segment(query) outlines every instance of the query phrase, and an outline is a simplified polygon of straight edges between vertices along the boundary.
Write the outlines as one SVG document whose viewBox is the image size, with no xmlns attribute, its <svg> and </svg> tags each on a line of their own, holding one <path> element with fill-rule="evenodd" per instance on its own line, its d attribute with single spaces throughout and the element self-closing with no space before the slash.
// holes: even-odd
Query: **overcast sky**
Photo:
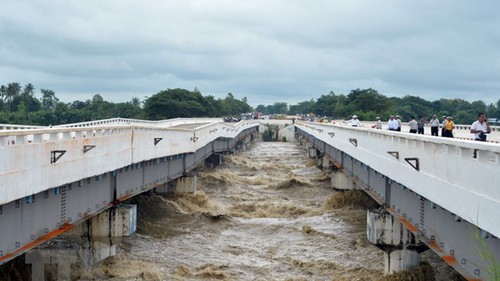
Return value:
<svg viewBox="0 0 500 281">
<path fill-rule="evenodd" d="M 424 0 L 415 1 L 387 0 L 314 0 L 109 0 L 2 0 L 0 16 L 0 85 L 14 82 L 34 84 L 38 94 L 41 88 L 53 90 L 62 101 L 86 100 L 99 92 L 106 100 L 114 102 L 130 101 L 132 97 L 143 98 L 169 88 L 199 89 L 203 94 L 223 98 L 230 92 L 237 98 L 247 97 L 249 105 L 268 104 L 278 101 L 292 104 L 333 92 L 346 95 L 353 89 L 372 88 L 387 96 L 415 95 L 431 101 L 441 98 L 460 98 L 472 101 L 480 99 L 488 103 L 500 100 L 500 0 L 479 1 L 461 0 L 446 1 Z"/>
</svg>

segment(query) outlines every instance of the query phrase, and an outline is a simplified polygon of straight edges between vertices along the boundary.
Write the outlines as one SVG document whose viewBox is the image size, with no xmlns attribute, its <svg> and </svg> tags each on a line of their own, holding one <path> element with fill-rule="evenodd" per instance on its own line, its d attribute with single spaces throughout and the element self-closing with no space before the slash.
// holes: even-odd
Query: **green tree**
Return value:
<svg viewBox="0 0 500 281">
<path fill-rule="evenodd" d="M 215 97 L 211 95 L 204 97 L 202 105 L 205 107 L 205 111 L 206 116 L 211 117 L 215 117 L 220 116 L 220 113 L 222 109 L 222 106 L 220 101 L 215 99 Z"/>
<path fill-rule="evenodd" d="M 265 115 L 267 115 L 271 114 L 270 112 L 270 108 L 267 107 L 267 106 L 260 104 L 262 105 L 258 105 L 255 109 L 255 111 L 259 112 Z"/>
<path fill-rule="evenodd" d="M 376 90 L 370 88 L 361 90 L 360 89 L 352 90 L 348 96 L 346 101 L 349 109 L 353 112 L 358 111 L 371 111 L 380 113 L 385 112 L 389 109 L 391 105 L 387 97 L 378 93 Z"/>
<path fill-rule="evenodd" d="M 4 97 L 9 109 L 11 112 L 13 111 L 12 102 L 15 98 L 19 96 L 21 91 L 21 85 L 17 82 L 12 82 L 7 85 L 6 92 Z"/>
<path fill-rule="evenodd" d="M 491 118 L 500 118 L 500 99 L 499 99 L 496 105 L 492 103 L 491 104 L 487 106 L 486 112 L 488 117 Z"/>
<path fill-rule="evenodd" d="M 143 112 L 141 108 L 137 105 L 131 102 L 127 102 L 123 103 L 118 103 L 113 105 L 112 113 L 112 117 L 109 118 L 118 117 L 126 118 L 139 119 L 143 119 Z"/>
<path fill-rule="evenodd" d="M 3 101 L 5 99 L 7 92 L 7 87 L 5 85 L 1 85 L 0 88 L 0 99 Z"/>
<path fill-rule="evenodd" d="M 426 118 L 430 118 L 434 113 L 432 109 L 432 103 L 423 99 L 419 97 L 407 95 L 400 100 L 400 103 L 396 110 L 405 120 L 409 120 L 409 117 L 413 116 L 416 118 L 422 116 Z"/>
<path fill-rule="evenodd" d="M 35 88 L 33 84 L 29 83 L 25 85 L 23 89 L 23 94 L 30 95 L 30 96 L 34 96 L 34 94 Z"/>
<path fill-rule="evenodd" d="M 313 99 L 312 99 L 308 101 L 302 101 L 295 105 L 290 105 L 289 114 L 293 114 L 291 115 L 298 114 L 307 114 L 313 112 L 314 105 L 316 104 L 315 100 Z"/>
<path fill-rule="evenodd" d="M 334 118 L 336 118 L 347 117 L 349 113 L 348 112 L 349 109 L 347 107 L 347 97 L 344 95 L 339 95 L 337 99 L 337 101 L 334 107 L 333 114 Z"/>
<path fill-rule="evenodd" d="M 486 105 L 484 101 L 479 100 L 471 103 L 471 113 L 476 115 L 481 112 L 486 112 Z"/>
<path fill-rule="evenodd" d="M 319 97 L 315 104 L 312 108 L 312 112 L 319 116 L 330 116 L 334 115 L 334 110 L 336 103 L 337 105 L 338 98 L 334 92 L 330 91 L 327 95 L 323 95 Z"/>
<path fill-rule="evenodd" d="M 287 114 L 288 110 L 288 104 L 285 102 L 275 102 L 271 107 L 270 113 L 273 114 Z"/>
<path fill-rule="evenodd" d="M 41 89 L 42 98 L 41 100 L 42 108 L 45 110 L 54 110 L 59 100 L 56 96 L 54 91 L 46 89 Z"/>
<path fill-rule="evenodd" d="M 454 114 L 454 120 L 455 124 L 472 124 L 477 118 L 477 114 L 475 115 L 470 112 L 471 111 L 464 110 L 460 110 Z"/>
<path fill-rule="evenodd" d="M 41 109 L 41 104 L 39 100 L 35 97 L 25 92 L 24 91 L 21 95 L 17 96 L 13 99 L 11 103 L 11 107 L 14 112 L 19 111 L 23 112 L 21 113 L 33 112 L 37 111 Z"/>
<path fill-rule="evenodd" d="M 178 89 L 170 89 L 159 92 L 146 100 L 144 104 L 145 117 L 154 120 L 166 119 L 180 117 L 201 117 L 205 116 L 204 108 L 201 103 L 203 97 L 202 97 L 200 93 L 193 92 L 183 89 L 176 88 Z"/>
<path fill-rule="evenodd" d="M 246 103 L 246 98 L 244 98 L 245 101 L 236 99 L 232 93 L 228 93 L 226 97 L 226 98 L 221 101 L 221 105 L 223 115 L 238 115 L 238 116 L 243 113 L 247 113 L 253 111 L 253 109 Z"/>
<path fill-rule="evenodd" d="M 139 107 L 141 106 L 141 102 L 139 98 L 135 97 L 134 96 L 131 100 L 132 105 Z"/>
</svg>

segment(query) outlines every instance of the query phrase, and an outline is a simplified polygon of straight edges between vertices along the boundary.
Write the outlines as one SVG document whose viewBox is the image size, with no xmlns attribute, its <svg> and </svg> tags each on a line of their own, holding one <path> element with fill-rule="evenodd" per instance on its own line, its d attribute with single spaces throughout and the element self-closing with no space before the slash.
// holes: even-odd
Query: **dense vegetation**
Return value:
<svg viewBox="0 0 500 281">
<path fill-rule="evenodd" d="M 78 100 L 68 103 L 60 102 L 54 91 L 47 89 L 40 89 L 40 97 L 36 97 L 35 87 L 30 83 L 23 86 L 19 83 L 13 82 L 6 85 L 0 85 L 0 123 L 42 125 L 71 123 L 119 117 L 128 118 L 157 120 L 181 117 L 209 117 L 238 116 L 242 113 L 250 112 L 255 109 L 248 105 L 246 98 L 239 100 L 230 93 L 223 99 L 217 99 L 212 95 L 205 96 L 196 88 L 192 91 L 181 89 L 170 89 L 161 91 L 141 102 L 137 97 L 128 102 L 114 103 L 104 100 L 101 95 L 96 94 L 90 99 L 83 101 Z M 478 112 L 486 112 L 489 117 L 500 118 L 500 98 L 496 104 L 487 105 L 482 101 L 478 100 L 471 103 L 461 99 L 441 99 L 431 102 L 415 96 L 406 96 L 401 98 L 384 96 L 373 89 L 353 90 L 347 95 L 342 94 L 338 95 L 332 92 L 319 98 L 290 105 L 285 102 L 276 102 L 272 105 L 259 105 L 255 110 L 265 114 L 307 114 L 312 113 L 318 116 L 327 116 L 340 119 L 347 118 L 354 114 L 358 115 L 361 120 L 373 120 L 379 115 L 384 121 L 392 114 L 400 115 L 405 122 L 410 116 L 423 116 L 428 119 L 432 114 L 443 115 L 452 115 L 455 119 L 455 123 L 468 124 L 474 121 Z"/>
<path fill-rule="evenodd" d="M 192 91 L 181 89 L 170 89 L 162 91 L 141 102 L 138 98 L 134 98 L 129 102 L 114 103 L 104 100 L 100 94 L 95 94 L 92 98 L 85 101 L 75 101 L 68 103 L 60 102 L 54 91 L 46 89 L 40 89 L 40 98 L 36 98 L 34 85 L 26 84 L 23 88 L 17 81 L 6 85 L 0 85 L 0 123 L 15 124 L 40 125 L 63 124 L 120 117 L 127 118 L 156 120 L 180 117 L 218 117 L 228 115 L 238 115 L 245 112 L 251 112 L 252 108 L 248 104 L 246 98 L 238 100 L 230 93 L 223 99 L 216 99 L 212 96 L 204 96 L 196 89 Z"/>
<path fill-rule="evenodd" d="M 477 113 L 482 112 L 486 112 L 489 117 L 500 118 L 500 99 L 494 104 L 487 105 L 482 101 L 478 100 L 471 103 L 461 99 L 441 99 L 430 102 L 419 97 L 407 95 L 401 98 L 395 97 L 387 97 L 370 88 L 371 89 L 356 89 L 351 91 L 347 96 L 343 94 L 338 95 L 332 92 L 326 95 L 322 95 L 317 100 L 313 99 L 289 106 L 284 102 L 276 102 L 272 105 L 261 105 L 257 106 L 256 110 L 265 114 L 306 114 L 313 113 L 319 116 L 327 116 L 339 119 L 349 119 L 354 113 L 362 120 L 374 120 L 378 116 L 387 121 L 390 115 L 400 115 L 404 121 L 408 120 L 410 116 L 418 117 L 423 115 L 428 121 L 433 114 L 450 116 L 454 117 L 455 123 L 464 124 L 469 124 L 476 120 Z"/>
</svg>

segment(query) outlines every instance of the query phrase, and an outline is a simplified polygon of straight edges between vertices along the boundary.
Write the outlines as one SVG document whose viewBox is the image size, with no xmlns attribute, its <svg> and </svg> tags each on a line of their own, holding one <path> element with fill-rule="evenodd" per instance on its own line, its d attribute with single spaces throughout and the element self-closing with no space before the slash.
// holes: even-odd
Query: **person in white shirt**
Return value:
<svg viewBox="0 0 500 281">
<path fill-rule="evenodd" d="M 438 136 L 438 129 L 440 124 L 438 118 L 437 120 L 437 115 L 434 114 L 432 119 L 430 120 L 431 134 L 433 136 Z"/>
<path fill-rule="evenodd" d="M 441 131 L 441 135 L 444 136 L 446 135 L 446 128 L 445 130 L 447 120 L 447 116 L 443 115 L 442 118 Z"/>
<path fill-rule="evenodd" d="M 402 122 L 399 115 L 395 115 L 397 116 L 395 117 L 398 124 L 398 126 L 397 131 L 401 131 L 402 123 Z"/>
<path fill-rule="evenodd" d="M 377 122 L 376 125 L 376 129 L 382 129 L 382 124 L 381 119 L 380 117 L 376 117 Z"/>
<path fill-rule="evenodd" d="M 410 118 L 410 120 L 408 124 L 410 128 L 409 132 L 412 133 L 416 134 L 417 132 L 418 127 L 418 123 L 412 115 Z"/>
<path fill-rule="evenodd" d="M 360 127 L 360 121 L 358 119 L 357 115 L 353 115 L 351 120 L 348 121 L 349 124 L 354 127 Z"/>
<path fill-rule="evenodd" d="M 393 131 L 397 131 L 398 129 L 398 123 L 396 119 L 395 120 L 393 115 L 391 115 L 389 121 L 388 120 L 388 125 L 387 129 Z"/>
<path fill-rule="evenodd" d="M 486 141 L 486 134 L 491 133 L 491 129 L 487 121 L 485 113 L 479 113 L 478 116 L 478 120 L 475 121 L 471 126 L 470 132 L 476 135 L 474 139 L 477 141 Z"/>
</svg>

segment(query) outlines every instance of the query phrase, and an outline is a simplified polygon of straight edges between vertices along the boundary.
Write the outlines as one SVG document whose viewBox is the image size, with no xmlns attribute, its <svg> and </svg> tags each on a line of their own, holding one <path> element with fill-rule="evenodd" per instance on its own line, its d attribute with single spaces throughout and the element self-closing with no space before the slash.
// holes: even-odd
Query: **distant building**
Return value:
<svg viewBox="0 0 500 281">
<path fill-rule="evenodd" d="M 500 125 L 500 118 L 488 118 L 488 123 L 490 123 L 490 125 Z"/>
</svg>

